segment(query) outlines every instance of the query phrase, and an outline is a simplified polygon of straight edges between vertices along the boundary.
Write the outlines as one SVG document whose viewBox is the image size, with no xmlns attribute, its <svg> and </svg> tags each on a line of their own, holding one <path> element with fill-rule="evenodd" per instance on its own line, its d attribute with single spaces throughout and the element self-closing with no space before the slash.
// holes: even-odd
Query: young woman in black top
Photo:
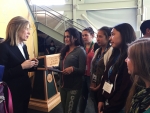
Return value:
<svg viewBox="0 0 150 113">
<path fill-rule="evenodd" d="M 30 34 L 30 25 L 29 21 L 24 18 L 20 16 L 18 16 L 11 19 L 7 26 L 6 33 L 6 38 L 4 42 L 0 43 L 0 65 L 4 65 L 5 66 L 3 78 L 2 80 L 7 83 L 7 84 L 9 87 L 12 94 L 13 107 L 14 113 L 27 113 L 31 90 L 31 83 L 28 74 L 29 71 L 34 71 L 34 68 L 37 67 L 38 63 L 38 61 L 36 58 L 30 59 L 29 60 L 29 55 L 27 49 L 27 47 L 24 42 L 25 41 L 29 38 Z M 6 97 L 6 101 L 7 103 L 7 99 Z"/>
<path fill-rule="evenodd" d="M 98 95 L 98 112 L 101 113 L 119 113 L 124 108 L 126 99 L 130 88 L 131 86 L 130 76 L 127 71 L 127 66 L 125 62 L 125 58 L 127 57 L 127 50 L 128 44 L 135 40 L 136 38 L 135 33 L 131 25 L 127 23 L 122 23 L 124 24 L 120 24 L 114 27 L 111 32 L 110 42 L 113 49 L 110 51 L 108 50 L 104 57 L 105 70 L 104 75 L 102 79 Z"/>
</svg>

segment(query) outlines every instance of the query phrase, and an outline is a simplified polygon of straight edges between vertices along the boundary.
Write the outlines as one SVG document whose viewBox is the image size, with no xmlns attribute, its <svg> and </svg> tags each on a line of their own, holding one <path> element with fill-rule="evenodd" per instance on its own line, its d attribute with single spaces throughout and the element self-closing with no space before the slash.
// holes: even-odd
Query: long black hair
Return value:
<svg viewBox="0 0 150 113">
<path fill-rule="evenodd" d="M 135 32 L 133 28 L 130 24 L 126 23 L 121 23 L 123 24 L 120 24 L 114 27 L 114 29 L 115 29 L 120 33 L 122 40 L 120 50 L 121 48 L 121 52 L 118 48 L 113 48 L 113 50 L 112 55 L 110 60 L 114 60 L 117 56 L 118 58 L 118 59 L 115 64 L 114 66 L 113 73 L 117 73 L 119 69 L 123 64 L 124 63 L 127 56 L 127 52 L 128 44 L 135 40 L 136 38 Z"/>
<path fill-rule="evenodd" d="M 119 32 L 120 32 L 122 40 L 121 46 L 121 50 L 122 52 L 127 49 L 129 43 L 130 43 L 136 39 L 136 36 L 133 28 L 130 24 L 126 23 L 121 23 L 123 24 L 120 24 L 114 27 L 114 29 L 115 29 Z"/>
<path fill-rule="evenodd" d="M 74 43 L 75 46 L 83 46 L 84 47 L 83 41 L 82 40 L 82 36 L 81 31 L 80 33 L 77 29 L 73 28 L 69 28 L 64 31 L 67 32 L 68 32 L 70 36 L 70 41 L 72 37 L 76 39 Z M 69 45 L 66 45 L 61 51 L 61 56 L 60 54 L 61 59 L 64 59 L 65 55 L 67 54 L 65 53 L 69 51 Z M 64 36 L 64 40 L 65 42 L 65 38 Z"/>
</svg>

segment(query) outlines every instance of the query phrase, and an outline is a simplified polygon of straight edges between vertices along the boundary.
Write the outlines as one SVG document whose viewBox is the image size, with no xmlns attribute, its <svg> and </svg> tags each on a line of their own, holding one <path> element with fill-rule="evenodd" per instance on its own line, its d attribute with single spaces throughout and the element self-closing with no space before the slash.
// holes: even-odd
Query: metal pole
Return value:
<svg viewBox="0 0 150 113">
<path fill-rule="evenodd" d="M 46 14 L 46 10 L 45 12 L 45 24 L 47 27 L 47 23 Z"/>
<path fill-rule="evenodd" d="M 37 6 L 35 4 L 35 13 L 34 11 L 35 15 L 36 23 L 38 21 L 37 18 L 37 10 L 36 12 Z"/>
</svg>

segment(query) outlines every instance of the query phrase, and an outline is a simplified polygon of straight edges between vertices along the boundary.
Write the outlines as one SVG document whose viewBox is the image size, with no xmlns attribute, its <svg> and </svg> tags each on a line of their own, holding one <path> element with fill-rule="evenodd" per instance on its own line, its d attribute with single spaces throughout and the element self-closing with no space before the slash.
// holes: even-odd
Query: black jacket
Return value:
<svg viewBox="0 0 150 113">
<path fill-rule="evenodd" d="M 12 94 L 13 102 L 14 106 L 19 106 L 18 103 L 22 104 L 22 102 L 29 99 L 31 90 L 31 85 L 30 80 L 28 76 L 28 69 L 24 69 L 24 71 L 21 66 L 22 63 L 27 59 L 29 59 L 29 55 L 28 54 L 26 44 L 24 48 L 24 54 L 25 52 L 26 59 L 24 58 L 18 47 L 19 46 L 12 46 L 11 47 L 10 42 L 6 41 L 0 44 L 0 65 L 4 65 L 5 66 L 3 78 L 3 81 L 6 82 L 10 89 Z M 28 101 L 27 102 L 28 104 Z"/>
<path fill-rule="evenodd" d="M 114 74 L 113 72 L 110 77 L 109 76 L 109 80 L 108 78 L 108 72 L 113 63 L 113 59 L 115 59 L 111 57 L 113 56 L 111 56 L 106 66 L 106 71 L 104 73 L 103 80 L 102 78 L 101 84 L 98 95 L 98 101 L 100 102 L 104 102 L 104 105 L 107 99 L 109 104 L 110 105 L 106 105 L 105 104 L 103 113 L 118 113 L 124 108 L 125 104 L 130 88 L 132 84 L 131 80 L 130 79 L 131 74 L 130 76 L 128 73 L 127 65 L 126 64 L 125 59 L 122 59 L 122 63 L 120 67 L 116 70 L 114 70 Z M 103 88 L 105 81 L 108 81 L 108 79 L 112 84 L 113 82 L 113 88 L 110 94 L 103 90 Z M 128 56 L 126 55 L 123 57 L 125 58 Z"/>
</svg>

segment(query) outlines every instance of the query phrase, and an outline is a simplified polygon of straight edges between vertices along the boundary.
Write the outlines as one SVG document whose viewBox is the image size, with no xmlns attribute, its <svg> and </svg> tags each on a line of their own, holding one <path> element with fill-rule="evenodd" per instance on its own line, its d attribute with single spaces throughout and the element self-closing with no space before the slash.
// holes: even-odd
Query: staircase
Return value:
<svg viewBox="0 0 150 113">
<path fill-rule="evenodd" d="M 85 27 L 79 24 L 78 23 L 71 20 L 65 16 L 61 14 L 46 6 L 29 5 L 29 2 L 27 2 L 30 8 L 34 18 L 37 29 L 38 30 L 39 30 L 55 39 L 60 42 L 63 43 L 63 35 L 65 30 L 70 27 L 73 27 L 79 30 L 80 31 L 82 31 Z"/>
</svg>

